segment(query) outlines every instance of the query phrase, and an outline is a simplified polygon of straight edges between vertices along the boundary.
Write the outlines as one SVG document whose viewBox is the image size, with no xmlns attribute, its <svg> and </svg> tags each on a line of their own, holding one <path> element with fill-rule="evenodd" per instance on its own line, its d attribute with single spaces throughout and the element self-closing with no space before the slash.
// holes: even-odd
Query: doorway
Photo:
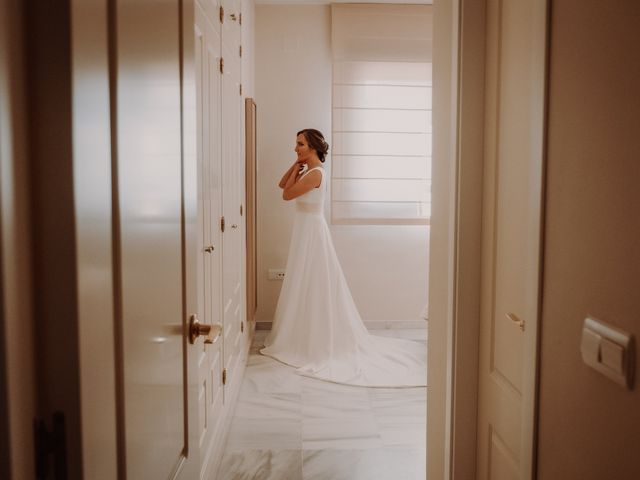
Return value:
<svg viewBox="0 0 640 480">
<path fill-rule="evenodd" d="M 363 458 L 376 458 L 388 465 L 401 458 L 410 469 L 406 474 L 422 479 L 425 466 L 426 398 L 424 390 L 396 394 L 391 390 L 346 392 L 336 386 L 333 401 L 352 405 L 342 411 L 328 405 L 317 411 L 318 403 L 330 403 L 331 392 L 323 392 L 320 384 L 315 389 L 304 379 L 284 377 L 287 369 L 276 370 L 270 384 L 265 359 L 257 355 L 251 357 L 227 448 L 230 454 L 222 463 L 221 478 L 231 469 L 254 468 L 274 468 L 297 461 L 295 468 L 320 468 L 330 455 L 343 456 L 351 449 L 363 454 L 362 464 L 381 465 Z M 306 127 L 317 128 L 325 133 L 334 156 L 337 148 L 352 140 L 343 132 L 354 128 L 336 128 L 336 118 L 332 119 L 332 90 L 352 88 L 332 77 L 331 24 L 330 5 L 292 6 L 258 4 L 256 8 L 256 97 L 258 105 L 258 170 L 259 174 L 258 247 L 259 271 L 258 327 L 269 327 L 282 282 L 269 278 L 269 271 L 284 269 L 287 258 L 292 205 L 282 201 L 277 184 L 293 151 L 295 132 Z M 375 334 L 416 335 L 415 340 L 426 340 L 425 321 L 422 316 L 427 300 L 428 224 L 393 224 L 386 218 L 387 224 L 331 224 L 332 236 L 350 287 L 362 316 Z M 421 129 L 405 128 L 406 137 L 426 143 L 429 130 L 426 105 L 420 113 L 426 118 Z M 405 151 L 393 161 L 427 161 L 412 151 Z M 256 332 L 255 354 L 265 331 Z M 347 176 L 334 171 L 332 175 L 337 183 Z M 336 167 L 337 157 L 328 159 L 327 169 Z M 362 154 L 374 162 L 380 159 L 369 151 Z M 352 433 L 362 441 L 348 441 L 349 425 Z M 402 86 L 421 91 L 414 83 Z M 233 470 L 239 475 L 252 475 L 246 471 Z M 334 189 L 333 199 L 343 200 Z M 334 205 L 325 204 L 327 215 Z M 368 125 L 363 130 L 382 130 Z M 397 114 L 387 107 L 388 116 Z M 333 115 L 341 107 L 333 105 Z M 419 180 L 427 181 L 426 171 Z M 310 463 L 303 466 L 306 454 Z M 249 398 L 241 397 L 250 391 Z"/>
<path fill-rule="evenodd" d="M 48 195 L 39 200 L 46 203 L 47 199 L 64 202 L 64 218 L 71 212 L 77 225 L 63 224 L 59 222 L 49 225 L 53 233 L 62 232 L 62 240 L 66 239 L 76 226 L 80 234 L 74 237 L 77 243 L 62 241 L 56 235 L 48 239 L 47 249 L 40 251 L 42 262 L 47 262 L 46 251 L 53 247 L 62 248 L 66 255 L 47 265 L 51 268 L 62 269 L 68 276 L 69 272 L 78 272 L 78 277 L 69 282 L 52 281 L 38 291 L 39 295 L 53 293 L 62 286 L 75 286 L 80 287 L 64 299 L 57 297 L 58 305 L 71 314 L 59 315 L 49 326 L 54 325 L 59 332 L 71 332 L 75 343 L 68 349 L 65 344 L 48 343 L 39 339 L 48 350 L 39 352 L 40 359 L 72 359 L 64 368 L 70 380 L 63 382 L 53 376 L 47 379 L 63 399 L 61 403 L 69 419 L 68 427 L 78 449 L 84 454 L 73 459 L 75 471 L 104 472 L 110 477 L 124 466 L 118 463 L 118 454 L 122 462 L 125 437 L 122 431 L 118 432 L 116 426 L 123 418 L 115 405 L 117 400 L 116 389 L 122 387 L 122 378 L 118 378 L 117 355 L 122 354 L 113 344 L 122 341 L 118 330 L 114 329 L 115 313 L 111 310 L 114 304 L 112 275 L 119 275 L 112 258 L 114 243 L 111 188 L 112 148 L 118 146 L 112 136 L 117 132 L 118 122 L 110 123 L 113 106 L 110 95 L 117 77 L 113 77 L 114 45 L 113 29 L 114 25 L 114 2 L 104 2 L 99 9 L 90 11 L 80 8 L 77 3 L 71 11 L 74 27 L 74 44 L 65 43 L 69 33 L 69 28 L 66 17 L 57 23 L 58 16 L 42 15 L 45 24 L 58 25 L 62 30 L 62 34 L 53 37 L 60 41 L 49 46 L 61 55 L 58 65 L 68 65 L 69 55 L 73 56 L 75 67 L 81 67 L 73 72 L 75 89 L 70 89 L 71 79 L 67 77 L 57 77 L 65 86 L 67 105 L 74 105 L 73 118 L 77 123 L 71 125 L 67 110 L 58 111 L 53 108 L 48 111 L 60 122 L 52 124 L 61 128 L 64 134 L 57 137 L 60 141 L 68 141 L 73 129 L 85 132 L 85 135 L 75 135 L 75 139 L 92 139 L 92 149 L 87 143 L 75 145 L 85 148 L 74 151 L 74 157 L 87 169 L 75 171 L 76 186 L 71 182 L 70 169 L 53 171 L 54 175 L 65 175 L 64 190 L 48 191 Z M 430 355 L 455 360 L 448 364 L 440 364 L 440 368 L 430 372 L 429 381 L 432 387 L 429 403 L 429 477 L 440 478 L 446 472 L 447 477 L 457 474 L 464 478 L 459 467 L 475 472 L 475 439 L 474 431 L 476 396 L 472 393 L 478 380 L 473 377 L 473 368 L 463 368 L 473 366 L 473 358 L 477 359 L 478 328 L 472 317 L 478 304 L 478 260 L 467 263 L 464 258 L 474 251 L 469 244 L 465 247 L 459 240 L 465 238 L 473 243 L 478 237 L 479 224 L 477 207 L 480 194 L 477 165 L 470 157 L 460 153 L 483 150 L 479 146 L 483 140 L 469 134 L 459 134 L 464 131 L 466 119 L 474 119 L 466 127 L 466 132 L 473 132 L 473 127 L 482 124 L 482 107 L 472 100 L 482 98 L 477 92 L 483 82 L 473 83 L 473 79 L 484 79 L 483 69 L 474 61 L 460 54 L 463 42 L 471 42 L 474 38 L 483 40 L 484 10 L 474 11 L 471 5 L 454 2 L 443 2 L 435 6 L 437 15 L 443 20 L 436 25 L 436 35 L 442 35 L 440 44 L 445 46 L 437 60 L 444 66 L 445 76 L 441 78 L 435 77 L 434 84 L 440 82 L 443 94 L 440 102 L 434 103 L 434 110 L 439 113 L 442 123 L 443 138 L 451 139 L 435 145 L 436 156 L 444 158 L 456 158 L 455 170 L 451 164 L 434 167 L 434 174 L 446 180 L 441 191 L 434 186 L 434 193 L 443 208 L 441 218 L 434 214 L 431 225 L 440 227 L 432 229 L 431 244 L 435 246 L 436 238 L 442 248 L 436 258 L 432 253 L 430 265 L 432 272 L 437 269 L 445 280 L 438 288 L 433 281 L 430 287 L 431 293 L 430 316 L 432 320 L 430 335 Z M 194 19 L 188 14 L 191 2 L 181 2 L 185 10 L 180 10 L 177 3 L 160 13 L 161 17 L 170 21 L 172 35 L 175 41 L 170 50 L 173 63 L 169 72 L 173 79 L 180 78 L 180 62 L 175 46 L 180 44 L 180 32 L 189 32 L 189 38 Z M 193 461 L 198 461 L 197 424 L 193 423 L 198 408 L 193 396 L 189 396 L 191 403 L 184 403 L 183 410 L 195 413 L 184 420 L 182 436 L 175 443 L 175 465 L 180 468 L 180 460 L 187 453 Z M 187 278 L 187 298 L 181 308 L 180 319 L 175 319 L 176 325 L 183 327 L 189 319 L 186 313 L 196 310 L 194 287 L 196 274 L 188 268 L 182 272 Z M 193 200 L 194 184 L 190 183 L 195 169 L 187 172 L 186 188 L 190 192 L 189 201 L 183 205 L 188 214 L 185 229 L 180 232 L 174 229 L 174 236 L 184 234 L 189 241 L 195 242 L 195 232 L 191 229 L 195 223 Z M 64 155 L 63 159 L 40 152 L 42 162 L 61 162 L 65 167 L 69 167 L 70 152 L 50 149 Z M 183 344 L 185 355 L 182 359 L 191 371 L 196 371 L 197 362 L 195 350 Z M 118 12 L 130 20 L 135 19 L 143 25 L 149 17 L 144 15 L 125 16 L 137 12 L 123 8 Z M 35 89 L 51 100 L 58 100 L 56 91 L 52 91 L 49 85 Z M 47 73 L 56 67 L 33 59 L 34 64 Z M 157 341 L 154 345 L 161 349 L 163 335 L 151 335 L 147 329 L 144 334 Z M 162 330 L 166 334 L 182 336 L 183 328 Z M 73 203 L 74 195 L 85 194 L 90 201 Z M 469 181 L 470 189 L 456 190 L 459 181 Z M 183 392 L 197 391 L 197 384 L 184 384 Z M 176 91 L 174 82 L 171 96 L 179 101 L 172 108 L 179 104 L 181 96 Z M 460 275 L 459 264 L 467 265 L 469 275 Z M 462 75 L 459 65 L 476 66 Z M 459 29 L 461 18 L 465 18 L 465 28 L 463 36 Z M 153 216 L 153 211 L 138 212 L 143 217 Z M 41 396 L 47 386 L 41 382 L 38 386 Z M 173 183 L 170 195 L 181 188 Z M 152 69 L 158 67 L 159 63 L 149 62 L 148 66 Z M 189 451 L 183 447 L 187 441 L 193 448 Z M 21 424 L 29 426 L 32 419 L 28 418 Z M 174 22 L 180 19 L 184 22 L 176 28 Z M 469 394 L 460 394 L 465 384 Z M 38 318 L 34 325 L 41 326 L 42 318 Z M 65 16 L 68 12 L 60 10 L 57 15 Z M 175 116 L 179 117 L 182 113 L 175 108 Z M 141 65 L 136 62 L 130 62 L 126 66 Z M 145 74 L 144 70 L 133 70 L 138 74 Z M 143 78 L 132 75 L 127 80 Z M 184 66 L 194 59 L 187 57 Z M 464 192 L 462 196 L 456 198 L 456 192 Z M 124 42 L 126 35 L 122 35 L 118 40 Z M 460 212 L 469 212 L 469 216 L 462 216 Z M 187 78 L 190 71 L 188 66 L 185 70 Z M 59 388 L 62 384 L 73 388 Z M 29 291 L 30 286 L 24 286 L 24 291 Z M 44 339 L 56 338 L 54 334 Z M 187 402 L 186 392 L 182 402 Z M 136 30 L 133 25 L 129 25 L 132 31 Z M 459 352 L 468 352 L 458 357 Z M 535 19 L 540 20 L 539 11 Z M 73 186 L 81 189 L 75 192 Z M 107 428 L 100 428 L 100 422 Z M 187 81 L 183 85 L 193 85 Z M 92 101 L 82 103 L 82 99 Z M 80 39 L 90 40 L 83 43 Z M 466 329 L 458 328 L 463 324 Z M 471 47 L 467 52 L 474 52 Z M 469 323 L 462 320 L 469 318 Z M 97 424 L 92 419 L 100 420 Z M 187 135 L 194 134 L 188 130 Z M 469 229 L 465 235 L 464 228 Z M 197 467 L 186 465 L 192 469 Z M 39 220 L 31 217 L 34 222 Z"/>
</svg>

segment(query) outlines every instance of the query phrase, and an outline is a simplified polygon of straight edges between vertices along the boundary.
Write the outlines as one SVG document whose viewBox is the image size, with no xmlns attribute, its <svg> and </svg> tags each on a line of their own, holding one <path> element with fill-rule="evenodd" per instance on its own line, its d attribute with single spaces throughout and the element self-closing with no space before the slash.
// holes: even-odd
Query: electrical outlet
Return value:
<svg viewBox="0 0 640 480">
<path fill-rule="evenodd" d="M 283 280 L 285 277 L 285 269 L 269 269 L 268 272 L 268 279 L 271 280 Z"/>
</svg>

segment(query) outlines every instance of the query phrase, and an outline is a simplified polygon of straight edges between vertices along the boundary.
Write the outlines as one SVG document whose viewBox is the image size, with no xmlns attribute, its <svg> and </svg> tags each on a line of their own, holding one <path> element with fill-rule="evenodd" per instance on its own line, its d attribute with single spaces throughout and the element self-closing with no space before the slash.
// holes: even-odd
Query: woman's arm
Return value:
<svg viewBox="0 0 640 480">
<path fill-rule="evenodd" d="M 313 170 L 300 178 L 296 175 L 291 175 L 286 184 L 283 190 L 283 200 L 291 200 L 321 185 L 322 177 L 322 173 L 316 170 Z"/>
<path fill-rule="evenodd" d="M 295 170 L 297 176 L 297 173 L 298 175 L 300 168 L 300 163 L 296 162 L 285 172 L 279 183 L 279 187 L 283 189 L 284 189 L 288 179 Z"/>
<path fill-rule="evenodd" d="M 300 169 L 299 170 L 300 165 L 295 163 L 288 172 L 288 175 L 284 182 L 282 186 L 283 190 L 285 190 L 295 184 L 301 174 Z"/>
</svg>

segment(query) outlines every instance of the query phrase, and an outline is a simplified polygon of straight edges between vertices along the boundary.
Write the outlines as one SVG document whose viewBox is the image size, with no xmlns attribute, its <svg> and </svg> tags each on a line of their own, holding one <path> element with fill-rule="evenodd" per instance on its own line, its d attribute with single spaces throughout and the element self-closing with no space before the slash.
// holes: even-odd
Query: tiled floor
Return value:
<svg viewBox="0 0 640 480">
<path fill-rule="evenodd" d="M 258 330 L 255 336 L 226 448 L 218 476 L 219 480 L 421 480 L 426 478 L 426 388 L 381 389 L 345 386 L 296 375 L 294 369 L 258 353 L 267 332 Z M 394 330 L 374 330 L 374 334 L 401 337 L 425 342 L 426 330 L 398 329 Z"/>
</svg>

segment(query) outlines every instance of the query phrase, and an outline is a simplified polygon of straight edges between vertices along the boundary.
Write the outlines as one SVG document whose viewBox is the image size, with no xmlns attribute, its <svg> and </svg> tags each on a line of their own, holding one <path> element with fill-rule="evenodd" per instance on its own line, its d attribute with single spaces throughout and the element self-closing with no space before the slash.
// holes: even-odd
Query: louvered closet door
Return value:
<svg viewBox="0 0 640 480">
<path fill-rule="evenodd" d="M 197 3 L 196 5 L 195 28 L 195 50 L 197 70 L 198 152 L 199 229 L 200 233 L 199 250 L 199 310 L 202 322 L 213 325 L 222 323 L 221 312 L 222 286 L 221 272 L 222 264 L 222 243 L 218 220 L 221 216 L 220 147 L 220 110 L 221 76 L 219 71 L 220 51 L 220 31 L 217 25 Z M 205 344 L 200 338 L 195 347 L 199 349 L 198 368 L 199 376 L 198 399 L 200 424 L 199 437 L 201 456 L 201 478 L 210 478 L 211 460 L 215 454 L 213 447 L 222 427 L 223 395 L 222 381 L 223 359 L 223 342 L 221 338 L 213 344 Z"/>
</svg>

